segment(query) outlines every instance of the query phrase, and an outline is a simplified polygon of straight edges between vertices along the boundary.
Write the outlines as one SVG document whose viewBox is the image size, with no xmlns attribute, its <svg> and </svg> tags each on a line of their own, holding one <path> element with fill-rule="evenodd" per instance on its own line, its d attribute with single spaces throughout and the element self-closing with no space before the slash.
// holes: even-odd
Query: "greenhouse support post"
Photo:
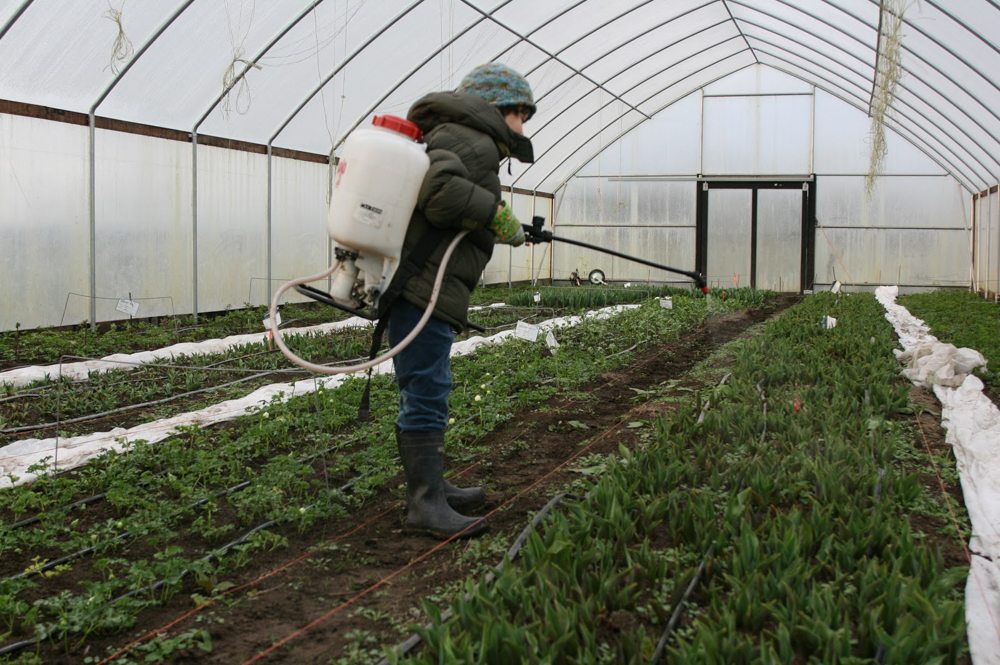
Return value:
<svg viewBox="0 0 1000 665">
<path fill-rule="evenodd" d="M 89 139 L 89 231 L 90 235 L 89 246 L 90 270 L 90 325 L 92 332 L 97 330 L 96 313 L 96 153 L 96 110 L 131 68 L 163 33 L 195 0 L 186 0 L 171 16 L 167 18 L 106 87 L 88 111 Z"/>
<path fill-rule="evenodd" d="M 191 132 L 192 144 L 192 238 L 192 302 L 194 323 L 197 323 L 199 310 L 198 301 L 198 220 L 197 216 L 198 204 L 197 196 L 198 192 L 197 184 L 198 180 L 197 159 L 198 142 L 197 137 L 197 127 Z"/>
</svg>

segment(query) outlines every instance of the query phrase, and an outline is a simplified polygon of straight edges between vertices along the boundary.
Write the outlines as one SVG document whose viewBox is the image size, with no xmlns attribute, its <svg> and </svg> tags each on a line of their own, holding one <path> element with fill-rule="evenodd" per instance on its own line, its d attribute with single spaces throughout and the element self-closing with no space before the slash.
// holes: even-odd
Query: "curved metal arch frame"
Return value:
<svg viewBox="0 0 1000 665">
<path fill-rule="evenodd" d="M 732 35 L 692 53 L 681 59 L 670 63 L 667 67 L 658 70 L 642 79 L 623 91 L 623 95 L 628 94 L 639 86 L 668 71 L 675 66 L 720 46 L 725 43 L 741 37 L 740 35 Z M 635 62 L 627 68 L 620 70 L 604 81 L 606 83 L 667 49 L 717 26 L 728 24 L 727 20 L 707 27 L 701 32 L 683 37 Z M 567 113 L 575 105 L 594 92 L 602 88 L 592 87 L 567 105 L 563 109 L 555 113 L 533 131 L 534 135 L 548 127 L 553 121 Z M 572 75 L 558 85 L 561 86 L 573 79 Z M 547 95 L 557 89 L 554 88 L 545 94 Z M 610 102 L 600 108 L 605 108 Z M 567 134 L 559 138 L 564 138 Z M 525 174 L 522 173 L 519 178 Z"/>
<path fill-rule="evenodd" d="M 668 66 L 653 73 L 626 89 L 622 94 L 627 94 L 636 88 L 668 71 L 673 67 L 719 47 L 728 42 L 738 39 L 743 40 L 742 34 L 731 36 L 695 52 L 680 60 L 673 62 Z M 729 58 L 752 49 L 748 47 L 739 50 L 694 71 L 662 88 L 640 102 L 641 104 L 690 77 Z M 590 119 L 588 116 L 572 127 L 552 143 L 552 145 L 537 156 L 535 164 L 563 140 Z M 514 186 L 534 168 L 533 163 L 513 180 L 511 186 Z M 544 125 L 539 130 L 543 129 L 551 122 L 569 111 L 570 104 L 566 109 L 556 114 Z M 572 103 L 577 103 L 599 89 L 593 87 Z M 614 102 L 611 100 L 602 105 L 598 111 L 602 111 Z M 538 181 L 542 182 L 551 175 L 551 171 Z M 616 117 L 616 121 L 627 115 L 628 111 Z M 584 143 L 590 142 L 595 136 L 591 136 Z M 642 115 L 647 120 L 652 118 Z M 614 75 L 618 76 L 621 72 Z"/>
<path fill-rule="evenodd" d="M 598 83 L 578 69 L 567 63 L 554 54 L 545 49 L 530 39 L 526 36 L 520 34 L 498 19 L 490 13 L 488 14 L 483 10 L 478 8 L 469 0 L 459 0 L 465 5 L 484 16 L 488 20 L 519 37 L 520 41 L 529 45 L 548 56 L 548 61 L 554 61 L 573 71 L 584 79 L 601 88 L 624 104 L 631 106 L 628 102 L 621 98 L 612 91 L 604 88 Z M 645 116 L 641 110 L 633 107 L 633 110 Z"/>
<path fill-rule="evenodd" d="M 706 26 L 697 32 L 686 35 L 646 55 L 643 59 L 635 61 L 623 68 L 617 71 L 609 77 L 604 80 L 604 84 L 624 73 L 648 59 L 691 38 L 701 35 L 711 29 L 730 23 L 729 19 L 725 19 Z M 571 74 L 547 91 L 536 100 L 536 103 L 554 92 L 574 78 L 576 74 Z M 611 54 L 627 45 L 626 41 L 584 65 L 582 68 L 586 69 Z M 594 87 L 589 90 L 582 96 L 572 103 L 575 103 L 598 88 Z M 662 27 L 679 18 L 679 16 L 657 26 L 657 28 Z M 547 126 L 550 122 L 546 122 L 535 131 L 539 131 Z M 654 76 L 666 71 L 670 67 L 657 71 Z M 630 88 L 622 94 L 626 94 L 633 88 Z M 641 82 L 648 81 L 650 77 L 648 77 Z M 735 36 L 726 39 L 725 41 L 737 37 Z M 678 63 L 671 63 L 672 66 Z M 718 0 L 712 0 L 713 3 Z M 557 116 L 564 112 L 560 112 Z M 718 42 L 717 45 L 723 42 Z"/>
<path fill-rule="evenodd" d="M 754 61 L 712 78 L 696 87 L 675 98 L 668 103 L 654 111 L 653 115 L 658 114 L 701 89 L 734 74 L 756 65 L 767 66 Z M 562 188 L 588 163 L 609 146 L 604 145 L 583 159 L 580 166 L 560 182 L 552 191 L 555 192 Z M 596 138 L 602 132 L 622 118 L 623 114 L 603 127 L 579 146 L 570 156 L 581 149 L 588 143 Z M 609 145 L 619 140 L 631 132 L 644 121 L 640 121 L 613 137 Z M 547 173 L 546 178 L 550 176 L 569 160 L 569 156 Z"/>
<path fill-rule="evenodd" d="M 739 0 L 729 0 L 751 11 L 762 14 L 773 20 L 792 27 L 811 35 L 869 67 L 868 62 L 851 52 L 827 39 L 807 30 L 801 26 L 781 17 L 744 3 Z M 918 81 L 934 92 L 938 97 L 946 102 L 959 113 L 967 118 L 988 136 L 995 139 L 992 133 L 960 105 L 953 103 L 932 84 L 923 77 L 902 65 L 901 70 L 908 76 Z M 854 35 L 818 17 L 808 14 L 812 19 L 821 22 L 833 30 L 856 42 L 868 50 L 874 50 L 872 46 Z M 920 56 L 915 54 L 920 61 L 929 66 L 935 68 L 939 75 L 957 88 L 962 89 L 961 85 L 947 74 L 939 70 Z M 987 112 L 1000 121 L 1000 115 L 975 98 L 969 95 Z M 769 28 L 743 18 L 741 20 L 774 34 L 778 34 Z M 973 142 L 977 142 L 968 133 L 963 131 L 955 122 L 950 123 Z M 919 97 L 901 81 L 900 86 L 915 96 Z M 935 105 L 929 105 L 936 111 L 947 118 Z M 787 0 L 776 0 L 785 4 Z"/>
<path fill-rule="evenodd" d="M 951 161 L 956 155 L 942 153 L 940 149 L 931 145 L 917 135 L 912 128 L 905 125 L 894 119 L 886 118 L 889 127 L 943 169 L 947 175 L 956 179 L 971 191 L 976 191 L 973 182 Z M 864 113 L 867 103 L 864 97 L 851 92 L 850 90 L 823 76 L 810 72 L 813 76 L 827 85 L 819 85 L 801 73 L 795 74 L 794 78 L 807 82 L 847 103 L 843 95 L 859 99 L 859 104 L 849 104 Z M 762 54 L 784 63 L 795 70 L 803 70 L 800 64 L 786 58 L 787 50 L 780 54 L 773 53 L 764 49 L 759 49 Z M 786 74 L 793 75 L 792 71 L 776 67 L 769 63 L 764 63 L 765 66 L 770 66 Z M 845 78 L 831 70 L 819 67 L 824 71 L 840 78 Z M 832 90 L 839 90 L 842 95 L 835 94 Z M 925 130 L 918 125 L 921 131 Z"/>
<path fill-rule="evenodd" d="M 821 86 L 803 74 L 799 65 L 775 54 L 762 51 L 768 57 L 788 65 L 791 69 L 780 67 L 772 63 L 761 63 L 774 69 L 813 86 L 861 112 L 865 112 L 867 104 L 863 97 L 858 96 L 842 88 L 835 83 L 821 76 L 813 75 L 831 87 Z M 969 192 L 976 191 L 975 185 L 964 177 L 955 174 L 953 165 L 948 165 L 946 157 L 928 146 L 924 147 L 912 135 L 912 131 L 893 120 L 888 126 L 936 164 L 950 177 L 954 178 Z M 858 99 L 857 103 L 851 101 L 851 97 Z"/>
<path fill-rule="evenodd" d="M 583 141 L 565 158 L 537 181 L 542 183 L 549 178 L 575 154 L 609 127 L 623 118 L 628 112 L 619 115 Z M 758 63 L 755 57 L 754 62 L 738 67 L 706 82 L 701 83 L 682 95 L 676 97 L 668 103 L 652 112 L 653 117 L 699 89 Z M 750 49 L 743 49 L 719 59 L 676 81 L 669 86 L 661 89 L 646 98 L 640 103 L 644 103 L 668 90 L 684 80 L 700 73 L 733 57 L 749 52 Z M 564 186 L 568 180 L 572 177 L 588 162 L 608 146 L 603 146 L 602 148 L 585 159 L 580 166 L 554 188 L 553 192 Z M 633 130 L 646 120 L 641 120 L 610 140 L 612 144 Z"/>
<path fill-rule="evenodd" d="M 0 40 L 4 37 L 11 28 L 19 19 L 34 1 L 35 0 L 25 0 L 22 4 L 8 19 L 0 29 Z"/>
<path fill-rule="evenodd" d="M 363 113 L 355 121 L 351 126 L 331 148 L 331 154 L 336 151 L 353 131 L 363 122 L 365 118 L 394 93 L 411 77 L 423 67 L 475 27 L 488 20 L 484 17 L 480 17 L 454 35 L 450 39 L 434 50 L 424 59 L 403 76 Z M 498 11 L 515 0 L 506 0 L 491 11 Z M 305 106 L 304 102 L 295 113 L 299 111 Z M 291 120 L 291 115 L 285 124 Z M 332 74 L 327 80 L 332 79 Z"/>
<path fill-rule="evenodd" d="M 197 120 L 190 131 L 192 146 L 192 199 L 191 203 L 192 213 L 192 304 L 194 321 L 197 322 L 199 313 L 198 298 L 198 244 L 197 240 L 198 222 L 198 129 L 223 99 L 275 45 L 318 6 L 325 0 L 314 0 L 283 28 L 276 33 L 245 65 L 241 72 L 230 82 Z M 268 283 L 270 286 L 271 248 L 271 200 L 270 153 L 268 159 L 267 247 L 266 251 L 268 270 Z"/>
<path fill-rule="evenodd" d="M 903 20 L 904 24 L 912 28 L 934 44 L 943 51 L 950 55 L 967 68 L 982 78 L 983 82 L 993 87 L 996 91 L 1000 92 L 1000 87 L 995 80 L 943 43 L 935 37 L 931 35 L 917 24 L 907 20 L 904 13 Z M 920 56 L 906 47 L 904 40 L 902 47 L 904 51 Z M 842 12 L 853 17 L 853 15 L 845 9 L 838 7 Z M 868 0 L 873 4 L 881 6 L 879 0 Z M 965 29 L 964 24 L 958 23 Z"/>
<path fill-rule="evenodd" d="M 933 7 L 938 11 L 946 16 L 951 20 L 959 25 L 969 33 L 973 35 L 999 55 L 1000 55 L 1000 47 L 994 44 L 975 31 L 961 20 L 949 12 L 933 0 L 923 0 L 929 5 Z M 991 3 L 996 7 L 996 3 Z"/>
<path fill-rule="evenodd" d="M 891 121 L 890 128 L 913 145 L 952 177 L 956 178 L 968 191 L 978 191 L 968 178 L 954 174 L 956 170 L 953 164 L 947 164 L 948 160 L 935 149 L 931 149 L 913 135 L 912 130 L 901 125 L 895 121 Z M 761 63 L 761 66 L 772 68 L 825 92 L 864 113 L 867 106 L 862 97 L 857 97 L 860 101 L 856 104 L 851 102 L 845 95 L 849 97 L 854 95 L 831 80 L 816 76 L 830 87 L 821 86 L 796 71 L 785 69 L 769 63 Z M 565 186 L 579 171 L 585 165 L 608 146 L 603 146 L 598 150 L 593 152 L 582 161 L 581 165 L 553 188 L 554 192 Z M 797 70 L 801 69 L 800 65 L 765 51 L 765 55 L 785 63 Z M 609 126 L 625 115 L 623 114 L 581 143 L 580 149 L 595 138 Z M 653 112 L 654 116 L 700 88 L 696 88 Z M 616 142 L 643 123 L 639 122 L 612 138 L 611 143 Z M 543 182 L 569 160 L 568 155 L 538 182 Z M 747 65 L 716 78 L 699 87 L 703 87 L 748 67 Z M 839 94 L 833 90 L 841 90 L 844 94 Z"/>
<path fill-rule="evenodd" d="M 954 159 L 959 161 L 965 168 L 963 169 L 957 168 L 951 159 L 946 159 L 939 148 L 932 149 L 926 139 L 922 138 L 913 129 L 908 129 L 904 132 L 899 129 L 906 127 L 898 123 L 893 123 L 897 126 L 892 129 L 902 136 L 908 136 L 907 140 L 929 157 L 945 170 L 950 175 L 966 185 L 969 191 L 975 191 L 975 187 L 971 185 L 974 179 L 969 177 L 968 173 L 975 174 L 975 179 L 982 178 L 981 174 L 977 172 L 977 169 L 973 168 L 958 154 L 952 148 L 948 148 L 944 142 L 939 142 L 942 149 Z M 737 0 L 728 0 L 736 4 L 753 11 L 758 11 L 774 19 L 808 33 L 813 35 L 819 39 L 823 39 L 806 29 L 785 19 L 780 18 L 756 8 L 747 6 L 746 4 Z M 905 105 L 911 109 L 927 122 L 947 135 L 950 140 L 957 145 L 960 145 L 951 134 L 943 131 L 939 126 L 920 111 L 907 104 Z M 821 22 L 839 32 L 846 35 L 851 36 L 846 31 L 822 19 L 800 9 L 803 13 L 813 19 Z M 848 16 L 862 23 L 871 27 L 867 22 L 853 14 L 845 11 L 834 5 L 830 5 L 840 10 Z M 922 132 L 928 131 L 919 123 L 913 120 L 905 113 L 900 112 L 900 115 L 907 118 L 911 122 Z M 566 160 L 564 160 L 537 182 L 543 182 L 555 172 L 555 171 L 564 164 Z M 821 67 L 823 70 L 835 75 L 840 76 L 838 73 L 807 58 L 799 56 Z M 978 160 L 974 155 L 968 154 L 968 156 L 975 160 L 987 173 L 991 172 L 990 168 Z M 783 35 L 780 36 L 794 42 L 798 43 L 810 51 L 816 51 L 808 45 Z M 561 182 L 555 189 L 559 189 L 563 185 L 580 170 L 578 168 L 576 171 Z M 758 37 L 752 37 L 759 41 L 763 41 L 783 51 L 787 51 L 783 47 L 761 39 Z M 581 146 L 585 145 L 595 138 L 600 132 L 584 140 Z M 956 128 L 971 141 L 974 141 L 966 132 L 956 125 Z M 921 78 L 914 76 L 919 80 L 930 88 L 936 90 L 935 86 L 930 85 Z M 520 174 L 514 182 L 516 184 L 527 173 L 527 169 L 524 173 Z M 784 5 L 795 7 L 784 0 L 776 0 Z M 769 33 L 773 33 L 773 31 L 758 25 L 753 24 Z M 782 59 L 782 60 L 795 68 L 797 65 L 790 61 Z M 857 59 L 857 56 L 841 48 L 839 49 Z M 940 74 L 949 80 L 952 80 L 947 75 L 939 71 Z M 938 158 L 930 157 L 932 151 Z M 630 129 L 634 129 L 642 123 L 638 123 Z M 921 61 L 925 60 L 917 54 L 916 54 Z M 865 80 L 871 80 L 867 77 L 861 76 Z M 829 59 L 839 62 L 834 57 Z M 735 19 L 735 22 L 746 19 Z M 872 47 L 866 44 L 867 49 Z M 558 140 L 562 140 L 566 135 L 564 136 Z M 985 183 L 989 178 L 983 180 Z M 775 57 L 772 53 L 770 57 Z M 851 69 L 845 65 L 846 69 Z M 819 89 L 824 89 L 821 85 Z M 867 112 L 862 108 L 862 112 Z M 935 106 L 934 110 L 938 111 Z M 751 50 L 754 48 L 751 45 Z M 832 4 L 828 2 L 826 4 Z M 823 41 L 829 41 L 824 39 Z M 799 77 L 802 80 L 806 80 Z M 945 164 L 949 164 L 947 167 Z M 855 71 L 854 73 L 859 73 Z"/>
<path fill-rule="evenodd" d="M 946 101 L 950 106 L 970 120 L 988 136 L 997 141 L 997 137 L 957 104 L 951 103 L 947 96 L 943 94 L 934 85 L 903 65 L 902 71 L 935 92 L 939 98 Z M 740 0 L 728 0 L 750 11 L 762 14 L 781 23 L 794 27 L 815 37 L 846 53 L 852 57 L 858 59 L 856 55 L 836 45 L 803 27 L 784 18 L 746 4 Z M 874 50 L 873 47 L 849 32 L 785 0 L 774 0 L 801 13 L 862 45 L 867 49 Z M 918 60 L 936 71 L 940 76 L 959 89 L 964 88 L 948 74 L 917 53 L 911 52 Z M 1000 121 L 1000 116 L 980 100 L 970 95 L 984 110 Z M 953 126 L 974 144 L 978 145 L 978 141 L 954 122 L 950 121 Z M 859 17 L 845 10 L 841 10 L 847 16 L 875 30 L 875 28 Z M 978 160 L 971 152 L 965 151 L 968 155 L 974 159 L 990 174 L 990 178 L 995 178 L 990 168 Z M 932 109 L 944 117 L 949 117 L 935 105 L 930 105 Z M 906 85 L 901 82 L 901 87 L 909 92 L 915 94 Z M 958 153 L 951 147 L 947 149 L 958 158 Z M 759 25 L 757 26 L 774 34 L 774 31 Z M 962 145 L 953 137 L 948 137 L 955 141 L 956 146 Z M 803 44 L 809 50 L 815 50 Z M 971 173 L 975 173 L 975 169 L 970 169 Z M 785 38 L 792 39 L 784 35 L 780 35 Z M 982 149 L 988 154 L 988 150 Z M 867 110 L 865 114 L 870 114 Z"/>
<path fill-rule="evenodd" d="M 874 51 L 874 47 L 823 18 L 811 13 L 787 0 L 773 0 L 792 9 L 862 44 L 868 49 Z M 945 80 L 960 89 L 965 88 L 948 73 L 944 71 L 933 62 L 914 51 L 906 49 L 904 44 L 903 48 L 924 65 L 933 70 Z M 851 18 L 874 30 L 878 28 L 868 23 L 862 18 L 840 7 L 834 7 L 842 13 Z M 985 111 L 1000 122 L 1000 115 L 978 98 L 970 95 L 973 100 Z M 781 20 L 773 15 L 758 8 L 746 5 L 740 0 L 729 0 L 752 10 L 766 15 L 777 20 Z M 948 99 L 937 88 L 922 79 L 918 79 L 936 91 L 941 98 Z M 914 72 L 902 64 L 900 69 L 908 75 L 918 78 Z M 789 22 L 790 25 L 795 25 L 804 31 L 809 32 L 800 26 Z M 985 132 L 993 136 L 990 131 Z M 829 0 L 825 1 L 830 4 Z"/>
<path fill-rule="evenodd" d="M 929 124 L 946 136 L 955 144 L 959 142 L 936 122 L 922 112 L 903 100 L 897 99 L 897 106 L 893 106 L 894 111 L 907 120 L 914 123 L 922 132 L 927 132 L 926 128 L 911 118 L 899 106 L 904 106 L 920 117 Z M 944 149 L 953 156 L 970 172 L 966 176 L 970 173 L 981 179 L 982 175 L 959 155 L 939 141 Z M 803 54 L 795 53 L 797 57 L 839 77 L 847 79 L 830 68 Z M 757 36 L 751 36 L 756 40 L 787 53 L 792 54 L 789 50 L 783 46 Z M 860 76 L 861 74 L 844 63 L 823 54 L 823 56 L 835 61 L 849 71 Z M 991 170 L 973 155 L 966 153 L 989 174 Z M 799 40 L 784 35 L 779 36 L 801 46 L 808 46 Z M 984 181 L 990 180 L 987 176 Z M 971 141 L 971 137 L 965 136 Z"/>
<path fill-rule="evenodd" d="M 168 28 L 184 13 L 195 0 L 185 0 L 152 34 L 123 68 L 104 89 L 88 110 L 89 180 L 88 198 L 89 208 L 89 256 L 90 278 L 90 316 L 91 330 L 96 331 L 96 221 L 96 110 L 131 69 Z"/>
<path fill-rule="evenodd" d="M 632 40 L 646 35 L 684 17 L 716 4 L 719 0 L 707 0 L 701 4 L 684 11 L 677 15 L 641 31 L 597 58 L 580 67 L 579 70 L 585 70 L 608 55 L 625 46 Z M 595 34 L 612 23 L 657 0 L 647 0 L 642 3 L 633 7 L 578 37 L 554 53 L 558 54 L 562 53 L 576 45 L 585 39 Z M 526 77 L 538 70 L 549 61 L 545 60 L 524 73 Z M 551 90 L 544 94 L 550 94 Z"/>
<path fill-rule="evenodd" d="M 793 53 L 783 46 L 754 35 L 754 39 L 777 49 L 783 53 L 793 55 L 823 70 L 840 78 L 847 80 L 844 76 L 825 65 L 805 55 L 798 53 Z M 903 101 L 897 99 L 898 103 L 910 109 L 913 113 L 922 118 L 929 124 L 940 131 L 952 141 L 956 142 L 955 138 L 934 121 L 918 109 Z M 969 173 L 973 174 L 978 178 L 983 178 L 962 156 L 947 148 L 944 143 L 939 141 L 942 148 L 962 164 L 969 171 L 963 175 L 967 177 Z M 922 132 L 927 132 L 926 128 L 912 118 L 900 108 L 893 106 L 894 110 L 903 118 L 912 123 Z M 989 169 L 971 154 L 970 156 L 989 174 Z M 926 140 L 922 140 L 919 142 L 926 147 L 930 147 Z M 856 74 L 858 73 L 838 61 L 842 66 Z M 956 179 L 959 174 L 949 171 Z M 802 44 L 796 40 L 790 39 L 794 43 Z M 955 170 L 961 172 L 960 168 Z"/>
</svg>

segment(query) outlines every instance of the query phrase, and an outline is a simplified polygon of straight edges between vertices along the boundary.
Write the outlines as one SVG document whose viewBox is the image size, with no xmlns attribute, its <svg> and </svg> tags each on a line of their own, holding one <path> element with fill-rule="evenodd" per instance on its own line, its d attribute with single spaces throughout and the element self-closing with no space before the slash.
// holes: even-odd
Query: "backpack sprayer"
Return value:
<svg viewBox="0 0 1000 665">
<path fill-rule="evenodd" d="M 367 306 L 375 312 L 399 267 L 405 235 L 429 162 L 420 127 L 402 118 L 386 115 L 374 117 L 372 126 L 354 131 L 346 140 L 343 153 L 337 165 L 327 224 L 328 234 L 335 243 L 335 263 L 321 273 L 292 280 L 282 285 L 273 296 L 269 312 L 269 326 L 279 349 L 294 364 L 317 373 L 332 375 L 367 370 L 398 354 L 417 336 L 431 316 L 438 298 L 446 267 L 456 246 L 469 231 L 463 231 L 456 235 L 443 255 L 426 310 L 414 329 L 397 345 L 382 355 L 351 366 L 328 366 L 311 363 L 295 355 L 285 344 L 277 324 L 277 308 L 283 293 L 293 287 L 305 295 L 370 320 L 378 317 L 362 310 Z M 304 285 L 334 275 L 330 294 Z"/>
<path fill-rule="evenodd" d="M 277 309 L 283 294 L 293 287 L 302 294 L 369 320 L 376 320 L 380 298 L 386 294 L 400 265 L 404 238 L 429 162 L 418 125 L 396 116 L 375 116 L 371 127 L 362 128 L 349 135 L 337 166 L 327 225 L 329 236 L 335 243 L 335 263 L 321 273 L 288 281 L 277 290 L 270 305 L 268 325 L 279 349 L 294 364 L 317 373 L 331 375 L 368 370 L 402 351 L 422 330 L 436 306 L 447 265 L 455 248 L 469 231 L 461 231 L 451 241 L 442 258 L 425 311 L 415 327 L 399 344 L 376 357 L 378 341 L 374 343 L 370 359 L 352 366 L 330 366 L 314 364 L 295 355 L 285 344 L 278 326 Z M 534 216 L 531 225 L 522 224 L 527 242 L 565 242 L 689 277 L 707 294 L 709 290 L 701 273 L 673 268 L 580 241 L 557 237 L 543 229 L 544 217 Z M 305 284 L 332 276 L 333 282 L 329 294 Z"/>
</svg>

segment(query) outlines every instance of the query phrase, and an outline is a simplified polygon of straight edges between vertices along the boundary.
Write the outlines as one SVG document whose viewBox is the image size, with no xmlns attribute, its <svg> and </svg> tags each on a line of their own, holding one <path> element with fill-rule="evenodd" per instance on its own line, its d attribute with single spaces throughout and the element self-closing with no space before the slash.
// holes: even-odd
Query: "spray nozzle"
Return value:
<svg viewBox="0 0 1000 665">
<path fill-rule="evenodd" d="M 334 278 L 330 294 L 335 301 L 350 307 L 358 307 L 360 304 L 354 296 L 355 284 L 358 277 L 359 270 L 355 263 L 358 256 L 357 252 L 335 247 L 335 257 L 340 263 L 334 274 Z"/>
</svg>

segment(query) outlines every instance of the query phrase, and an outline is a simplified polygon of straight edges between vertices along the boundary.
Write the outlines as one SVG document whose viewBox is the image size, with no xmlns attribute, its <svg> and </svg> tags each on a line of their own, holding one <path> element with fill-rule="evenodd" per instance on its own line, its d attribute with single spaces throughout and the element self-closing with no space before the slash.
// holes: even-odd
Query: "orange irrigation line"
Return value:
<svg viewBox="0 0 1000 665">
<path fill-rule="evenodd" d="M 953 508 L 941 475 L 935 461 L 925 432 L 918 418 L 917 423 L 923 442 L 942 493 L 954 528 L 961 539 L 961 529 Z M 963 538 L 961 544 L 970 567 L 970 571 L 975 581 L 981 595 L 984 600 L 984 604 L 998 638 L 1000 640 L 1000 623 L 994 615 L 983 583 L 972 564 L 972 554 Z"/>
<path fill-rule="evenodd" d="M 429 549 L 406 564 L 332 609 L 301 627 L 244 662 L 243 665 L 250 665 L 261 660 L 294 639 L 301 636 L 389 582 L 462 536 L 465 531 L 472 528 L 507 507 L 519 498 L 547 480 L 567 465 L 585 453 L 597 443 L 615 431 L 616 427 L 610 427 L 549 472 L 470 525 L 464 530 Z"/>
<path fill-rule="evenodd" d="M 131 642 L 112 655 L 101 661 L 97 665 L 105 665 L 113 660 L 122 656 L 140 644 L 165 632 L 214 604 L 219 599 L 256 585 L 263 581 L 308 559 L 315 554 L 316 550 L 306 552 L 255 578 L 238 586 L 229 589 L 184 613 L 156 629 L 152 630 Z M 388 508 L 349 530 L 335 536 L 330 542 L 336 542 L 350 536 L 380 519 L 393 510 L 397 509 L 401 502 L 397 502 Z M 474 462 L 453 475 L 457 478 L 467 473 L 480 464 L 480 462 Z"/>
<path fill-rule="evenodd" d="M 123 647 L 117 652 L 100 661 L 97 665 L 105 665 L 127 653 L 136 646 L 165 632 L 206 608 L 214 605 L 216 601 L 226 596 L 256 585 L 265 580 L 309 558 L 315 554 L 316 550 L 310 550 L 253 579 L 238 586 L 229 589 L 184 613 L 160 627 L 149 632 Z M 335 536 L 330 542 L 336 542 L 350 536 L 368 526 L 399 507 L 399 501 L 388 508 L 349 530 Z"/>
</svg>

